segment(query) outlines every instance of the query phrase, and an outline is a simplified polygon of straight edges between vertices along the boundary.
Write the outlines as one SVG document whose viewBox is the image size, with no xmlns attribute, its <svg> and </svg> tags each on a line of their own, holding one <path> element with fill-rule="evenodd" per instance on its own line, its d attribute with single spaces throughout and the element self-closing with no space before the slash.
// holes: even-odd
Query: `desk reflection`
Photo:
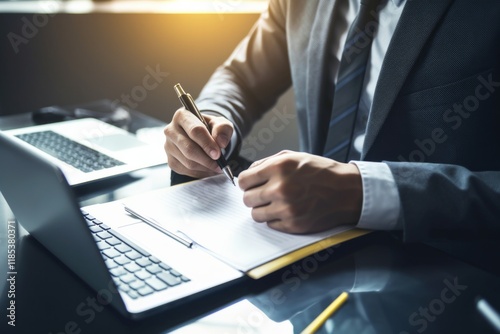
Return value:
<svg viewBox="0 0 500 334">
<path fill-rule="evenodd" d="M 497 278 L 481 271 L 474 270 L 458 261 L 454 261 L 430 248 L 414 245 L 405 245 L 397 252 L 394 247 L 399 243 L 385 236 L 380 240 L 347 255 L 336 258 L 337 249 L 330 253 L 324 251 L 298 262 L 280 273 L 280 283 L 258 294 L 253 295 L 229 307 L 172 332 L 177 334 L 198 333 L 299 333 L 343 291 L 349 292 L 349 300 L 328 320 L 317 333 L 396 333 L 400 334 L 415 333 L 493 333 L 493 329 L 474 310 L 474 298 L 481 294 L 486 294 L 499 306 L 500 296 Z"/>
</svg>

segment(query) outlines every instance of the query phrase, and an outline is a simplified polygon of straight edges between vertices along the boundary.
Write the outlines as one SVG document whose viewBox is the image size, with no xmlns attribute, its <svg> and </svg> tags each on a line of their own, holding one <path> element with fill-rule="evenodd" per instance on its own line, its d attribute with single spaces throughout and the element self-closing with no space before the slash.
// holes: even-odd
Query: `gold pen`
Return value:
<svg viewBox="0 0 500 334">
<path fill-rule="evenodd" d="M 185 108 L 193 114 L 203 123 L 211 134 L 211 129 L 209 125 L 201 114 L 194 101 L 191 95 L 185 92 L 179 83 L 174 86 L 175 90 L 179 99 Z M 231 182 L 235 185 L 234 178 L 232 171 L 226 160 L 222 154 L 216 161 L 219 166 Z"/>
</svg>

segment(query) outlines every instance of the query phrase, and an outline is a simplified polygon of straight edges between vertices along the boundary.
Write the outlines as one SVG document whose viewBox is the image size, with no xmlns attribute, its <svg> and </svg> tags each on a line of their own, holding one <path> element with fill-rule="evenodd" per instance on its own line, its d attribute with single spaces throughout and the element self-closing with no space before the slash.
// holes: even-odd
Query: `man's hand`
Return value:
<svg viewBox="0 0 500 334">
<path fill-rule="evenodd" d="M 287 151 L 283 151 L 275 155 L 256 162 L 239 175 L 239 185 L 244 191 L 244 201 L 245 205 L 252 208 L 252 218 L 258 222 L 267 222 L 270 227 L 285 232 L 298 234 L 320 232 L 336 226 L 349 224 L 353 225 L 357 223 L 360 217 L 363 197 L 362 182 L 358 168 L 353 164 L 340 163 L 330 159 L 309 154 Z"/>
<path fill-rule="evenodd" d="M 171 122 L 166 127 L 164 131 L 166 136 L 165 149 L 168 159 L 168 163 L 171 169 L 179 174 L 200 178 L 215 175 L 221 172 L 215 160 L 219 158 L 222 149 L 228 145 L 233 132 L 233 126 L 230 121 L 223 117 L 203 115 L 207 122 L 211 128 L 211 134 L 201 121 L 187 110 L 182 108 L 175 113 Z"/>
</svg>

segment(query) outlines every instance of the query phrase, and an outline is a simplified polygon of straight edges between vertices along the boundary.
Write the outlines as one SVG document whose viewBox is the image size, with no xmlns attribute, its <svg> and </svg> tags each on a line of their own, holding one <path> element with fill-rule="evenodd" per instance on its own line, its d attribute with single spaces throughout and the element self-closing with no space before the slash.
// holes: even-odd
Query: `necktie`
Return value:
<svg viewBox="0 0 500 334">
<path fill-rule="evenodd" d="M 352 144 L 354 124 L 357 114 L 364 79 L 372 43 L 378 24 L 376 8 L 380 0 L 361 0 L 360 9 L 348 33 L 341 59 L 335 90 L 332 112 L 329 125 L 328 133 L 323 154 L 325 156 L 340 161 L 346 161 Z"/>
</svg>

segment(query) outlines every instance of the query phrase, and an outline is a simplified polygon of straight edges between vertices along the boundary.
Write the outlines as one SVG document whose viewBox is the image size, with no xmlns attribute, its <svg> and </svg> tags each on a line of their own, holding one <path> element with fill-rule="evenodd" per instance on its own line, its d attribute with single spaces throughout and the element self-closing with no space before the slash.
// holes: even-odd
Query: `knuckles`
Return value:
<svg viewBox="0 0 500 334">
<path fill-rule="evenodd" d="M 297 184 L 296 180 L 294 178 L 287 175 L 284 175 L 279 177 L 275 177 L 269 190 L 274 200 L 278 200 L 284 203 L 289 205 L 293 203 L 297 203 L 302 200 L 306 193 L 306 189 Z"/>
<path fill-rule="evenodd" d="M 292 159 L 286 158 L 283 159 L 280 159 L 271 165 L 270 169 L 271 168 L 273 169 L 281 175 L 286 175 L 294 171 L 295 171 L 298 166 L 298 162 Z"/>
<path fill-rule="evenodd" d="M 197 166 L 197 162 L 196 164 L 193 160 L 189 160 L 189 159 L 185 161 L 185 167 L 190 170 L 194 170 Z"/>
<path fill-rule="evenodd" d="M 193 142 L 185 140 L 181 145 L 181 150 L 183 153 L 188 159 L 196 154 L 197 148 L 195 144 Z"/>
</svg>

